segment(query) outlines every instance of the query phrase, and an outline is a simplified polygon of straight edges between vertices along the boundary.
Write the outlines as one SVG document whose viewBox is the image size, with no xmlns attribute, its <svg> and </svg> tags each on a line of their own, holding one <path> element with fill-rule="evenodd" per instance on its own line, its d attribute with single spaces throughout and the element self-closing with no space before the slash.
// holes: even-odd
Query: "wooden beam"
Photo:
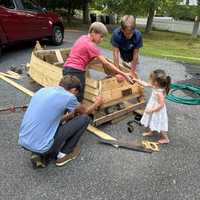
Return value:
<svg viewBox="0 0 200 200">
<path fill-rule="evenodd" d="M 87 130 L 92 133 L 101 138 L 107 140 L 117 140 L 117 139 L 111 136 L 97 128 L 91 125 L 88 125 Z"/>
<path fill-rule="evenodd" d="M 110 114 L 106 115 L 95 120 L 94 119 L 94 124 L 97 126 L 106 122 L 108 122 L 112 120 L 127 114 L 134 111 L 134 110 L 139 108 L 143 106 L 144 106 L 145 102 L 141 102 L 128 106 L 127 107 L 127 108 L 120 110 Z"/>
<path fill-rule="evenodd" d="M 7 78 L 4 76 L 0 74 L 0 79 L 4 80 L 5 81 L 16 88 L 28 95 L 31 96 L 35 95 L 34 94 L 33 92 L 27 89 L 14 81 L 10 80 L 12 79 Z"/>
<path fill-rule="evenodd" d="M 64 63 L 64 62 L 63 58 L 59 49 L 56 49 L 55 51 L 57 59 L 59 63 Z"/>
<path fill-rule="evenodd" d="M 14 79 L 18 80 L 19 78 L 20 80 L 20 76 L 18 76 L 14 75 L 1 72 L 0 71 L 0 75 L 2 75 L 2 76 Z"/>
</svg>

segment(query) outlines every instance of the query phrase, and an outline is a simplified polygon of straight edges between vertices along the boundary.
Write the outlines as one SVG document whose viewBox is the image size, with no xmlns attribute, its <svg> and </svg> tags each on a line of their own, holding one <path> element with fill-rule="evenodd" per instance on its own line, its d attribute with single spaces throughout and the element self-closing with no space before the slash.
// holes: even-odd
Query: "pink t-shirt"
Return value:
<svg viewBox="0 0 200 200">
<path fill-rule="evenodd" d="M 69 56 L 64 64 L 64 67 L 69 67 L 77 69 L 85 72 L 87 64 L 91 61 L 91 60 L 100 55 L 100 51 L 96 46 L 90 39 L 88 35 L 83 35 L 77 40 L 71 49 Z"/>
</svg>

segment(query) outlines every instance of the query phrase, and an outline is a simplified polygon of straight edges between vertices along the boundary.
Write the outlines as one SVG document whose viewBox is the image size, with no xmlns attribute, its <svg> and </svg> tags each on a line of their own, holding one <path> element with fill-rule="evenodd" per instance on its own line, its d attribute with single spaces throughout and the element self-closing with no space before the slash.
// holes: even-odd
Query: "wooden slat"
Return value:
<svg viewBox="0 0 200 200">
<path fill-rule="evenodd" d="M 13 86 L 26 94 L 30 96 L 33 96 L 35 94 L 33 92 L 25 88 L 19 84 L 14 81 L 10 80 L 12 79 L 7 78 L 2 75 L 0 75 L 0 78 Z"/>
<path fill-rule="evenodd" d="M 94 124 L 97 126 L 106 122 L 108 122 L 119 117 L 131 112 L 143 106 L 144 104 L 144 102 L 140 102 L 129 106 L 126 108 L 122 110 L 118 111 L 115 112 L 104 116 L 95 120 L 94 119 Z"/>
<path fill-rule="evenodd" d="M 0 73 L 0 74 L 4 76 L 5 77 L 6 77 L 18 80 L 19 78 L 20 80 L 20 76 L 17 76 L 5 73 L 1 72 Z"/>
<path fill-rule="evenodd" d="M 117 139 L 113 137 L 104 132 L 99 129 L 98 129 L 95 127 L 91 125 L 88 125 L 87 130 L 92 133 L 101 138 L 107 140 L 115 140 Z"/>
<path fill-rule="evenodd" d="M 99 85 L 97 80 L 92 79 L 87 77 L 86 80 L 86 85 L 87 85 L 93 88 L 98 89 L 98 85 Z"/>
<path fill-rule="evenodd" d="M 63 58 L 59 49 L 57 49 L 56 51 L 55 49 L 56 56 L 59 63 L 64 63 L 64 62 Z"/>
<path fill-rule="evenodd" d="M 89 85 L 86 85 L 84 91 L 93 95 L 97 95 L 95 96 L 99 95 L 99 90 L 88 86 Z"/>
</svg>

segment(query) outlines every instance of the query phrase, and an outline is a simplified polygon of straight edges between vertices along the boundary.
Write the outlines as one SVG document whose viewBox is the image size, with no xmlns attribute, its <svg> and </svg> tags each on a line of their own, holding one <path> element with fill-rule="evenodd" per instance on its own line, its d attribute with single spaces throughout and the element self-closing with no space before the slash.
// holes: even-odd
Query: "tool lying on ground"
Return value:
<svg viewBox="0 0 200 200">
<path fill-rule="evenodd" d="M 28 106 L 26 105 L 22 105 L 24 106 L 13 106 L 2 108 L 0 106 L 0 112 L 7 112 L 7 111 L 11 112 L 24 111 L 22 112 L 26 111 L 26 110 Z"/>
<path fill-rule="evenodd" d="M 120 139 L 118 140 L 107 140 L 99 139 L 101 140 L 97 140 L 101 143 L 111 145 L 116 148 L 121 148 L 119 147 L 132 150 L 137 151 L 148 153 L 151 153 L 157 151 L 158 153 L 159 149 L 158 143 L 154 142 L 146 141 L 128 141 Z"/>
<path fill-rule="evenodd" d="M 155 143 L 148 141 L 142 141 L 138 146 L 138 143 L 134 141 L 128 142 L 130 141 L 119 140 L 102 131 L 91 125 L 90 124 L 87 128 L 88 131 L 94 134 L 100 138 L 101 143 L 110 143 L 115 142 L 115 147 L 120 146 L 124 148 L 130 149 L 138 151 L 151 153 L 151 152 L 155 151 L 159 151 L 159 146 Z M 26 94 L 30 95 L 28 96 L 33 96 L 34 94 L 35 93 L 25 88 L 21 85 L 7 78 L 0 74 L 0 78 Z"/>
<path fill-rule="evenodd" d="M 171 101 L 182 104 L 193 105 L 200 105 L 200 87 L 195 86 L 190 84 L 171 84 L 171 87 L 170 85 L 171 90 L 169 94 L 168 94 L 166 98 Z M 189 97 L 190 96 L 184 97 L 180 97 L 173 94 L 173 93 L 178 90 L 184 90 L 192 92 L 198 96 L 197 98 Z"/>
</svg>

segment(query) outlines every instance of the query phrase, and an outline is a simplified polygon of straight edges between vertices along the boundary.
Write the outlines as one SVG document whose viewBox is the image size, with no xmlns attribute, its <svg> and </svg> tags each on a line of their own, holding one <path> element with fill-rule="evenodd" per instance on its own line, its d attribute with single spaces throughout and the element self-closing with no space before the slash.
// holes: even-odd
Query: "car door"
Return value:
<svg viewBox="0 0 200 200">
<path fill-rule="evenodd" d="M 29 0 L 21 0 L 23 5 L 23 10 L 24 14 L 26 14 L 29 19 L 29 24 L 27 25 L 29 28 L 29 33 L 31 38 L 39 38 L 50 35 L 50 30 L 49 21 L 48 17 L 45 12 L 42 11 L 42 9 L 31 1 Z"/>
<path fill-rule="evenodd" d="M 23 13 L 19 12 L 17 6 L 16 2 L 13 0 L 0 0 L 0 22 L 4 32 L 5 32 L 7 39 L 10 42 L 12 42 L 20 40 L 28 39 L 28 34 L 26 30 L 26 28 L 23 23 L 24 16 Z"/>
</svg>

